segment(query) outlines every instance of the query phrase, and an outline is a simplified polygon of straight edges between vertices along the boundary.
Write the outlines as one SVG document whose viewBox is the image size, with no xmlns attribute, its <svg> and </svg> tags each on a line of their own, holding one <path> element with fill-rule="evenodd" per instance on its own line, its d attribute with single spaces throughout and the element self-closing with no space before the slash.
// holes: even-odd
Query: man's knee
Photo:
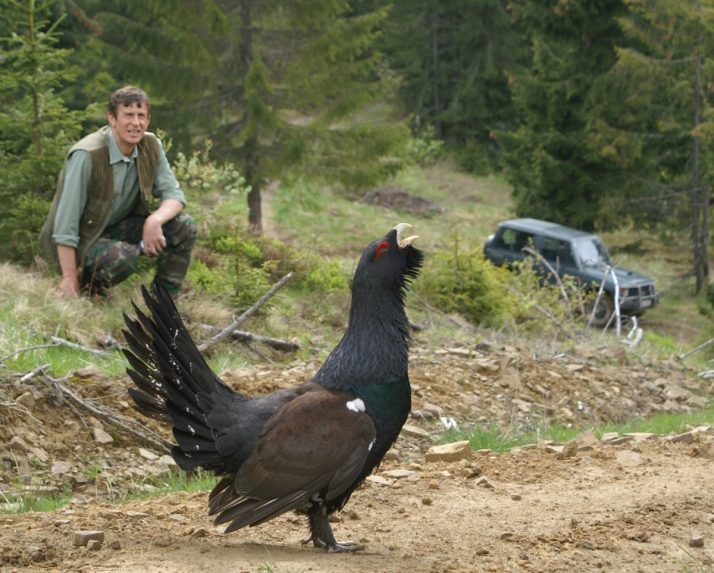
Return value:
<svg viewBox="0 0 714 573">
<path fill-rule="evenodd" d="M 182 213 L 164 225 L 163 230 L 169 245 L 180 246 L 187 249 L 191 249 L 196 240 L 197 232 L 197 227 L 193 218 L 186 213 Z"/>
</svg>

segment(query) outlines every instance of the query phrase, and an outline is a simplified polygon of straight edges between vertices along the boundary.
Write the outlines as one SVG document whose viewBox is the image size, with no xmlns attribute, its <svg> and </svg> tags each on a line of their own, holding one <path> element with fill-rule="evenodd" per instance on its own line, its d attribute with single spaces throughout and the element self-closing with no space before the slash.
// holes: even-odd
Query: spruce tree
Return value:
<svg viewBox="0 0 714 573">
<path fill-rule="evenodd" d="M 380 42 L 390 67 L 401 77 L 400 96 L 412 118 L 412 127 L 417 132 L 429 128 L 455 152 L 462 166 L 472 171 L 491 171 L 496 165 L 498 147 L 493 138 L 493 131 L 510 126 L 513 113 L 507 82 L 507 73 L 515 69 L 523 55 L 522 43 L 513 26 L 506 2 L 499 0 L 403 0 L 391 6 L 385 32 Z M 365 10 L 372 2 L 364 0 L 353 3 Z"/>
<path fill-rule="evenodd" d="M 599 121 L 593 132 L 598 151 L 620 170 L 616 194 L 610 200 L 611 209 L 629 212 L 635 224 L 672 229 L 687 229 L 690 237 L 696 293 L 708 284 L 708 262 L 710 183 L 708 172 L 711 164 L 714 139 L 714 120 L 710 90 L 705 89 L 714 79 L 714 2 L 710 0 L 683 1 L 662 0 L 626 1 L 631 12 L 620 21 L 627 40 L 618 51 L 618 62 L 607 79 L 613 90 L 620 95 L 617 105 L 603 106 Z"/>
<path fill-rule="evenodd" d="M 67 65 L 69 50 L 56 48 L 58 37 L 56 31 L 59 20 L 51 21 L 49 9 L 52 2 L 0 0 L 0 42 L 2 46 L 2 73 L 0 77 L 0 99 L 3 103 L 0 113 L 0 201 L 3 205 L 3 216 L 0 220 L 0 258 L 30 261 L 38 234 L 49 206 L 66 150 L 79 133 L 80 121 L 78 114 L 67 110 L 56 91 L 77 77 L 77 69 Z"/>
<path fill-rule="evenodd" d="M 601 95 L 600 82 L 616 61 L 615 46 L 621 34 L 615 18 L 623 12 L 621 0 L 585 0 L 581 2 L 516 0 L 512 3 L 515 17 L 532 42 L 532 64 L 522 72 L 512 75 L 511 86 L 520 124 L 517 129 L 498 134 L 504 153 L 505 172 L 513 188 L 516 213 L 520 216 L 537 217 L 588 230 L 608 219 L 601 211 L 604 197 L 610 192 L 607 173 L 607 163 L 589 147 L 589 129 L 596 116 Z"/>
</svg>

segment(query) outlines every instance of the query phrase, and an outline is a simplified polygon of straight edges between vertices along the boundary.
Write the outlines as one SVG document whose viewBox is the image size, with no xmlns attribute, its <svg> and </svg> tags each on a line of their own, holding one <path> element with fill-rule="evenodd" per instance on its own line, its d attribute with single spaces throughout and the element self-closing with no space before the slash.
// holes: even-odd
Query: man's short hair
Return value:
<svg viewBox="0 0 714 573">
<path fill-rule="evenodd" d="M 121 105 L 128 106 L 132 104 L 138 104 L 136 105 L 146 104 L 148 110 L 150 111 L 151 106 L 147 94 L 139 88 L 132 86 L 125 86 L 118 89 L 111 95 L 109 102 L 108 111 L 113 117 L 117 117 L 118 106 Z"/>
</svg>

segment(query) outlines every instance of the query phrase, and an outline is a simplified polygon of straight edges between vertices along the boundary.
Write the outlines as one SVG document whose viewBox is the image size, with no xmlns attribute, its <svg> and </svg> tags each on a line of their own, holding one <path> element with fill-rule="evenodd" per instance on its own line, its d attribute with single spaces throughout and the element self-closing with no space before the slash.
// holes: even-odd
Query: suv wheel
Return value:
<svg viewBox="0 0 714 573">
<path fill-rule="evenodd" d="M 606 325 L 614 311 L 614 303 L 612 298 L 608 293 L 603 293 L 598 302 L 594 315 L 593 314 L 593 306 L 595 302 L 595 299 L 588 301 L 585 306 L 586 313 L 585 315 L 586 321 L 590 320 L 591 315 L 593 315 L 592 320 L 590 324 L 595 327 L 603 327 Z"/>
</svg>

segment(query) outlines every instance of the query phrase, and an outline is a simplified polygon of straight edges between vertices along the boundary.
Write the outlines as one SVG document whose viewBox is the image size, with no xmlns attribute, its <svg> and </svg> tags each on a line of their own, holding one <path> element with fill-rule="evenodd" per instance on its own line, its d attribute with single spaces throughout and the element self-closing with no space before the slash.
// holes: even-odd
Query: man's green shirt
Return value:
<svg viewBox="0 0 714 573">
<path fill-rule="evenodd" d="M 92 169 L 91 155 L 88 151 L 76 150 L 67 160 L 64 171 L 64 184 L 60 201 L 56 213 L 53 238 L 56 244 L 77 248 L 79 240 L 80 219 L 87 203 L 87 191 Z M 132 211 L 140 193 L 136 160 L 139 150 L 135 148 L 130 156 L 122 155 L 110 129 L 108 133 L 108 144 L 109 158 L 113 174 L 114 196 L 111 216 L 107 225 L 112 225 L 126 218 Z M 160 147 L 158 167 L 152 195 L 162 200 L 175 199 L 186 205 L 185 197 L 170 167 L 163 148 Z"/>
</svg>

